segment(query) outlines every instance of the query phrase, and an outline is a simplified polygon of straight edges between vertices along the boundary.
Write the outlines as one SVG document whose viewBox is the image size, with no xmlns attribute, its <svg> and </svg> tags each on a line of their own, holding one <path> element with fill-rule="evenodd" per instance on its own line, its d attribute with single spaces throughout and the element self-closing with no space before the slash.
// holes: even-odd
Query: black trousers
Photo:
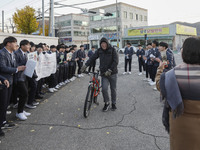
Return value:
<svg viewBox="0 0 200 150">
<path fill-rule="evenodd" d="M 157 71 L 158 66 L 153 66 L 152 69 L 152 81 L 155 82 L 155 79 Z"/>
<path fill-rule="evenodd" d="M 64 68 L 65 70 L 64 64 L 60 64 L 59 67 L 59 74 L 58 83 L 60 83 L 64 81 Z"/>
<path fill-rule="evenodd" d="M 149 76 L 149 69 L 147 63 L 145 63 L 146 74 L 146 78 L 150 77 Z"/>
<path fill-rule="evenodd" d="M 17 98 L 18 96 L 17 83 L 13 83 L 12 94 L 11 93 L 10 103 L 15 104 L 17 104 L 18 103 Z"/>
<path fill-rule="evenodd" d="M 6 122 L 6 113 L 8 105 L 10 101 L 12 90 L 13 87 L 12 86 L 11 84 L 9 88 L 5 88 L 2 90 L 0 90 L 0 128 L 5 120 Z"/>
<path fill-rule="evenodd" d="M 125 57 L 125 72 L 127 72 L 127 64 L 129 64 L 129 72 L 131 72 L 131 69 L 132 59 L 126 59 Z"/>
<path fill-rule="evenodd" d="M 67 62 L 65 65 L 64 63 L 64 81 L 68 79 L 69 79 L 69 66 Z"/>
<path fill-rule="evenodd" d="M 32 104 L 35 99 L 35 97 L 37 89 L 37 82 L 35 78 L 31 78 L 27 77 L 28 81 L 28 99 L 27 104 Z"/>
<path fill-rule="evenodd" d="M 37 88 L 36 93 L 37 97 L 41 92 L 42 90 L 42 86 L 44 83 L 44 78 L 43 78 L 38 81 L 37 82 Z"/>
<path fill-rule="evenodd" d="M 56 74 L 55 72 L 55 74 L 51 74 L 47 79 L 47 80 L 49 87 L 50 88 L 54 88 L 57 84 L 56 80 L 57 82 Z"/>
<path fill-rule="evenodd" d="M 27 82 L 19 82 L 17 83 L 18 91 L 19 100 L 18 105 L 18 113 L 22 113 L 24 109 L 25 105 L 26 101 L 27 103 L 28 97 L 28 87 Z"/>
<path fill-rule="evenodd" d="M 83 62 L 79 61 L 77 61 L 78 65 L 78 74 L 81 74 L 81 69 L 83 65 Z"/>
<path fill-rule="evenodd" d="M 74 77 L 76 73 L 76 65 L 77 67 L 76 62 L 73 62 L 73 73 L 72 73 Z"/>
<path fill-rule="evenodd" d="M 90 72 L 92 68 L 93 73 L 95 71 L 96 61 L 95 61 L 89 66 L 88 71 L 89 72 Z"/>
<path fill-rule="evenodd" d="M 143 66 L 143 71 L 145 71 L 145 61 L 144 63 L 143 59 L 138 59 L 139 65 L 139 72 L 142 72 L 142 68 Z"/>
</svg>

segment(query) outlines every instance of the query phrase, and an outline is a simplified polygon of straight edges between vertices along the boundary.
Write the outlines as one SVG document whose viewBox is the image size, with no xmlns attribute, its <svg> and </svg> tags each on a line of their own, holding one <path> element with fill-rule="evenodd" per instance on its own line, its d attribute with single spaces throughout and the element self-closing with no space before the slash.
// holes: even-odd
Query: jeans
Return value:
<svg viewBox="0 0 200 150">
<path fill-rule="evenodd" d="M 111 100 L 113 104 L 116 104 L 116 99 L 117 93 L 116 95 L 117 89 L 117 74 L 112 74 L 114 75 L 108 76 L 110 77 L 102 76 L 102 92 L 105 104 L 106 103 L 108 103 L 110 101 L 108 93 L 108 87 L 110 83 L 111 95 Z"/>
</svg>

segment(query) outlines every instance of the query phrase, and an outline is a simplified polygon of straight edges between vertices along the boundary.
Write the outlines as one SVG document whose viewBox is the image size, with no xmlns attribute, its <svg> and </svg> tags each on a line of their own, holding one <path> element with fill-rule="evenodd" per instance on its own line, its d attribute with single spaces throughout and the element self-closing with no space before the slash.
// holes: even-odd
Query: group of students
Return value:
<svg viewBox="0 0 200 150">
<path fill-rule="evenodd" d="M 6 121 L 6 116 L 11 113 L 10 108 L 17 108 L 16 116 L 18 119 L 23 121 L 27 119 L 31 114 L 31 113 L 25 111 L 25 107 L 31 109 L 36 108 L 40 103 L 35 99 L 43 99 L 44 92 L 43 92 L 42 88 L 47 88 L 52 93 L 58 91 L 59 88 L 64 85 L 75 80 L 78 77 L 82 77 L 80 70 L 86 58 L 85 50 L 83 45 L 81 45 L 79 51 L 77 45 L 68 46 L 61 44 L 56 46 L 54 45 L 49 46 L 44 43 L 40 43 L 36 45 L 32 42 L 25 40 L 20 41 L 19 47 L 17 44 L 17 38 L 10 36 L 5 38 L 0 48 L 0 136 L 4 136 L 5 134 L 2 129 L 12 128 L 15 124 Z M 35 70 L 31 78 L 25 75 L 24 71 L 26 68 L 27 57 L 28 53 L 35 52 L 35 50 L 38 54 L 38 56 L 43 53 L 44 54 L 48 53 L 49 54 L 56 53 L 57 67 L 56 72 L 48 77 L 43 78 L 37 81 L 38 76 Z M 90 58 L 94 54 L 95 48 L 94 47 L 88 52 Z M 89 67 L 89 72 L 91 68 L 95 71 L 95 62 Z M 76 70 L 78 71 L 76 76 Z"/>
<path fill-rule="evenodd" d="M 133 48 L 130 43 L 127 43 L 127 47 L 125 49 L 125 53 L 124 51 L 125 57 L 125 72 L 122 74 L 131 74 L 131 67 L 132 59 L 132 55 L 136 53 L 137 57 L 138 57 L 139 71 L 138 75 L 140 76 L 143 74 L 147 77 L 142 80 L 147 81 L 147 83 L 151 86 L 155 86 L 156 84 L 155 79 L 157 71 L 157 69 L 159 66 L 160 61 L 166 61 L 168 65 L 166 65 L 166 68 L 169 69 L 174 68 L 176 65 L 173 53 L 168 47 L 168 44 L 164 42 L 162 42 L 158 43 L 155 39 L 152 43 L 148 43 L 146 46 L 146 48 L 143 48 L 139 43 L 137 52 L 134 52 Z M 129 62 L 129 72 L 127 72 L 127 65 Z M 153 90 L 157 90 L 156 86 Z"/>
</svg>

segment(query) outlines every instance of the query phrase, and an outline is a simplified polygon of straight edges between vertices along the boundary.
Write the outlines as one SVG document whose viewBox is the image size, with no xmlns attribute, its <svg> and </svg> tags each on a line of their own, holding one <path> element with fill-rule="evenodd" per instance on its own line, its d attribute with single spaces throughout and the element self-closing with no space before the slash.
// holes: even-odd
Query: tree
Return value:
<svg viewBox="0 0 200 150">
<path fill-rule="evenodd" d="M 17 32 L 21 33 L 30 34 L 36 31 L 37 31 L 38 27 L 38 24 L 36 20 L 35 9 L 29 6 L 25 6 L 24 8 L 20 10 L 18 8 L 17 10 L 14 14 L 13 16 L 13 20 L 16 26 L 17 30 Z"/>
<path fill-rule="evenodd" d="M 48 36 L 49 34 L 49 25 L 47 24 L 45 24 L 45 36 Z M 43 28 L 41 26 L 39 29 L 39 35 L 42 35 L 43 32 Z"/>
</svg>

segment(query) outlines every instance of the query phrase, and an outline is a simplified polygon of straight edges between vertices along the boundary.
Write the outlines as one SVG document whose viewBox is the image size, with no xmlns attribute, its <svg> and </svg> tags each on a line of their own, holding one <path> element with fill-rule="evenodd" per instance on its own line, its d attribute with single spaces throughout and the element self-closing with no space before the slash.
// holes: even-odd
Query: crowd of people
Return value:
<svg viewBox="0 0 200 150">
<path fill-rule="evenodd" d="M 138 76 L 139 74 L 139 76 L 144 75 L 145 75 L 144 81 L 148 81 L 147 82 L 150 86 L 155 86 L 156 84 L 155 79 L 157 71 L 160 61 L 167 61 L 168 63 L 167 67 L 165 68 L 171 69 L 176 66 L 175 60 L 174 57 L 172 50 L 169 49 L 167 43 L 163 42 L 158 43 L 157 41 L 153 41 L 152 43 L 148 43 L 144 49 L 139 43 L 138 48 L 138 49 L 135 53 L 130 43 L 127 43 L 127 48 L 126 46 L 124 54 L 125 56 L 125 72 L 122 74 L 131 74 L 131 70 L 132 56 L 134 54 L 136 54 L 138 58 L 139 70 Z M 129 63 L 129 72 L 127 72 L 127 66 Z M 158 90 L 156 89 L 158 88 L 154 87 L 154 90 Z"/>
<path fill-rule="evenodd" d="M 60 88 L 70 82 L 73 82 L 77 77 L 81 78 L 83 75 L 80 70 L 87 56 L 85 53 L 83 44 L 80 46 L 80 50 L 76 45 L 67 46 L 63 44 L 57 45 L 58 46 L 52 45 L 48 46 L 48 45 L 44 43 L 40 43 L 36 46 L 34 43 L 27 40 L 23 40 L 19 42 L 19 45 L 17 45 L 17 39 L 11 36 L 6 38 L 5 38 L 2 44 L 0 44 L 0 103 L 0 136 L 4 136 L 5 134 L 2 129 L 12 128 L 15 124 L 7 122 L 6 116 L 12 113 L 10 110 L 17 109 L 16 116 L 18 119 L 23 121 L 28 119 L 27 118 L 32 114 L 26 111 L 25 112 L 25 107 L 29 109 L 35 109 L 39 104 L 38 99 L 43 99 L 45 93 L 43 88 L 46 88 L 51 93 L 58 91 Z M 37 81 L 38 76 L 35 70 L 31 78 L 24 74 L 24 70 L 26 69 L 26 63 L 28 59 L 27 55 L 32 52 L 37 52 L 38 56 L 42 53 L 44 54 L 47 53 L 49 54 L 56 53 L 57 67 L 56 72 L 47 77 L 41 79 Z M 89 66 L 89 72 L 95 70 L 95 61 Z M 90 58 L 94 54 L 95 48 L 93 47 L 88 54 Z"/>
</svg>

